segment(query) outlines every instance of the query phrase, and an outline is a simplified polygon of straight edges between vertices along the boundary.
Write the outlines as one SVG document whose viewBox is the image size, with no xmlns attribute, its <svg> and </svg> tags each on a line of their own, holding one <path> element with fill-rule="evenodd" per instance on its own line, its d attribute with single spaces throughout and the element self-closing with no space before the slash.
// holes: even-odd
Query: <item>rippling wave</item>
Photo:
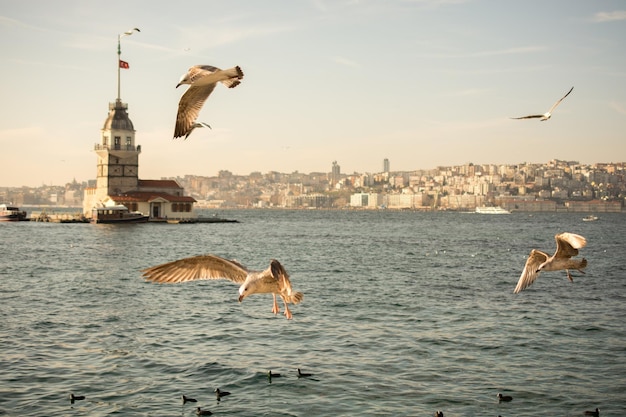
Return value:
<svg viewBox="0 0 626 417">
<path fill-rule="evenodd" d="M 448 416 L 578 416 L 599 406 L 603 415 L 626 415 L 626 280 L 625 237 L 626 217 L 608 213 L 595 223 L 583 223 L 580 215 L 515 213 L 505 217 L 452 213 L 306 211 L 225 211 L 220 215 L 241 221 L 227 224 L 117 226 L 29 223 L 0 224 L 0 237 L 3 243 L 0 298 L 3 316 L 0 326 L 0 415 L 135 416 L 194 415 L 197 405 L 219 415 L 255 416 L 354 415 L 432 415 L 439 408 Z M 139 270 L 152 265 L 205 252 L 239 260 L 252 268 L 266 268 L 270 258 L 278 258 L 290 272 L 294 287 L 305 294 L 304 302 L 293 307 L 294 320 L 271 314 L 271 296 L 257 295 L 237 304 L 237 287 L 226 281 L 200 281 L 176 285 L 159 285 L 143 282 Z M 512 292 L 531 248 L 554 251 L 554 234 L 565 230 L 586 235 L 589 245 L 580 252 L 590 261 L 585 275 L 576 274 L 572 285 L 561 272 L 545 273 L 521 295 Z M 233 394 L 217 402 L 213 389 L 218 387 Z M 512 402 L 498 403 L 497 393 L 514 396 Z M 198 403 L 182 405 L 181 394 L 198 399 Z M 69 393 L 87 397 L 71 404 Z M 296 368 L 314 375 L 298 379 Z M 268 380 L 268 370 L 282 375 Z"/>
</svg>

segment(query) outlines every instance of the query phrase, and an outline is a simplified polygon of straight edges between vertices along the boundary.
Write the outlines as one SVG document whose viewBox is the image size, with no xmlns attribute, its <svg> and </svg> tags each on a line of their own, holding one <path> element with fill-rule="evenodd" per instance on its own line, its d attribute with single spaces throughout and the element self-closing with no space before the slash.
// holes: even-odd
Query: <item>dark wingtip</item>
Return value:
<svg viewBox="0 0 626 417">
<path fill-rule="evenodd" d="M 276 278 L 280 277 L 282 275 L 287 275 L 286 271 L 282 265 L 279 261 L 275 259 L 271 259 L 270 264 L 271 271 L 273 276 Z"/>
</svg>

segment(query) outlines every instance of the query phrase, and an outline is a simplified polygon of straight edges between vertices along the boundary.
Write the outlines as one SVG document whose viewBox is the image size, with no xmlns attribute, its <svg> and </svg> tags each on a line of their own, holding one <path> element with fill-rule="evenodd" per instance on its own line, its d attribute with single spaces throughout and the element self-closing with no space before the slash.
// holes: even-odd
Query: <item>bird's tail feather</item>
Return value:
<svg viewBox="0 0 626 417">
<path fill-rule="evenodd" d="M 229 78 L 221 81 L 225 86 L 229 88 L 233 88 L 240 84 L 240 80 L 243 78 L 244 74 L 239 66 L 234 67 L 223 71 Z"/>
<path fill-rule="evenodd" d="M 303 299 L 304 297 L 303 293 L 299 292 L 295 292 L 294 294 L 293 292 L 289 298 L 289 302 L 296 304 L 300 303 Z"/>
</svg>

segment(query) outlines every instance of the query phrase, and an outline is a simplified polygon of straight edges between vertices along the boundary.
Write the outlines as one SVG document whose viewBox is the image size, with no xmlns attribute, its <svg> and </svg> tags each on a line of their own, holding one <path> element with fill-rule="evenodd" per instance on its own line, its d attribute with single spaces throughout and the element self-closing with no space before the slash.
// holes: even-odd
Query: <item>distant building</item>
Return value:
<svg viewBox="0 0 626 417">
<path fill-rule="evenodd" d="M 333 161 L 332 165 L 331 178 L 331 185 L 336 185 L 340 180 L 341 172 L 340 167 L 337 162 L 338 161 Z"/>
<path fill-rule="evenodd" d="M 383 172 L 388 173 L 390 170 L 390 164 L 389 159 L 385 158 L 383 161 Z"/>
<path fill-rule="evenodd" d="M 83 215 L 91 217 L 92 209 L 111 203 L 124 205 L 131 211 L 139 211 L 153 218 L 166 218 L 185 219 L 195 217 L 193 211 L 195 199 L 184 195 L 184 190 L 175 180 L 140 180 L 138 176 L 139 164 L 138 158 L 142 148 L 135 144 L 135 130 L 127 112 L 127 104 L 118 99 L 114 103 L 110 103 L 108 116 L 101 131 L 101 142 L 95 145 L 95 151 L 97 155 L 97 168 L 96 187 L 85 188 L 83 203 Z"/>
</svg>

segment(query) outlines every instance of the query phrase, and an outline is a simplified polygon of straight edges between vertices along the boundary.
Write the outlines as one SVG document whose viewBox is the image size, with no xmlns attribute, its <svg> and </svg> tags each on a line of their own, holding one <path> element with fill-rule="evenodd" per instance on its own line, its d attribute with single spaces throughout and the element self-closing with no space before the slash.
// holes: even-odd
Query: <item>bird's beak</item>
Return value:
<svg viewBox="0 0 626 417">
<path fill-rule="evenodd" d="M 182 83 L 178 83 L 175 88 L 178 88 L 181 84 Z"/>
<path fill-rule="evenodd" d="M 238 301 L 241 302 L 242 302 L 242 301 L 244 298 L 243 294 L 242 296 L 241 294 L 238 298 Z"/>
</svg>

